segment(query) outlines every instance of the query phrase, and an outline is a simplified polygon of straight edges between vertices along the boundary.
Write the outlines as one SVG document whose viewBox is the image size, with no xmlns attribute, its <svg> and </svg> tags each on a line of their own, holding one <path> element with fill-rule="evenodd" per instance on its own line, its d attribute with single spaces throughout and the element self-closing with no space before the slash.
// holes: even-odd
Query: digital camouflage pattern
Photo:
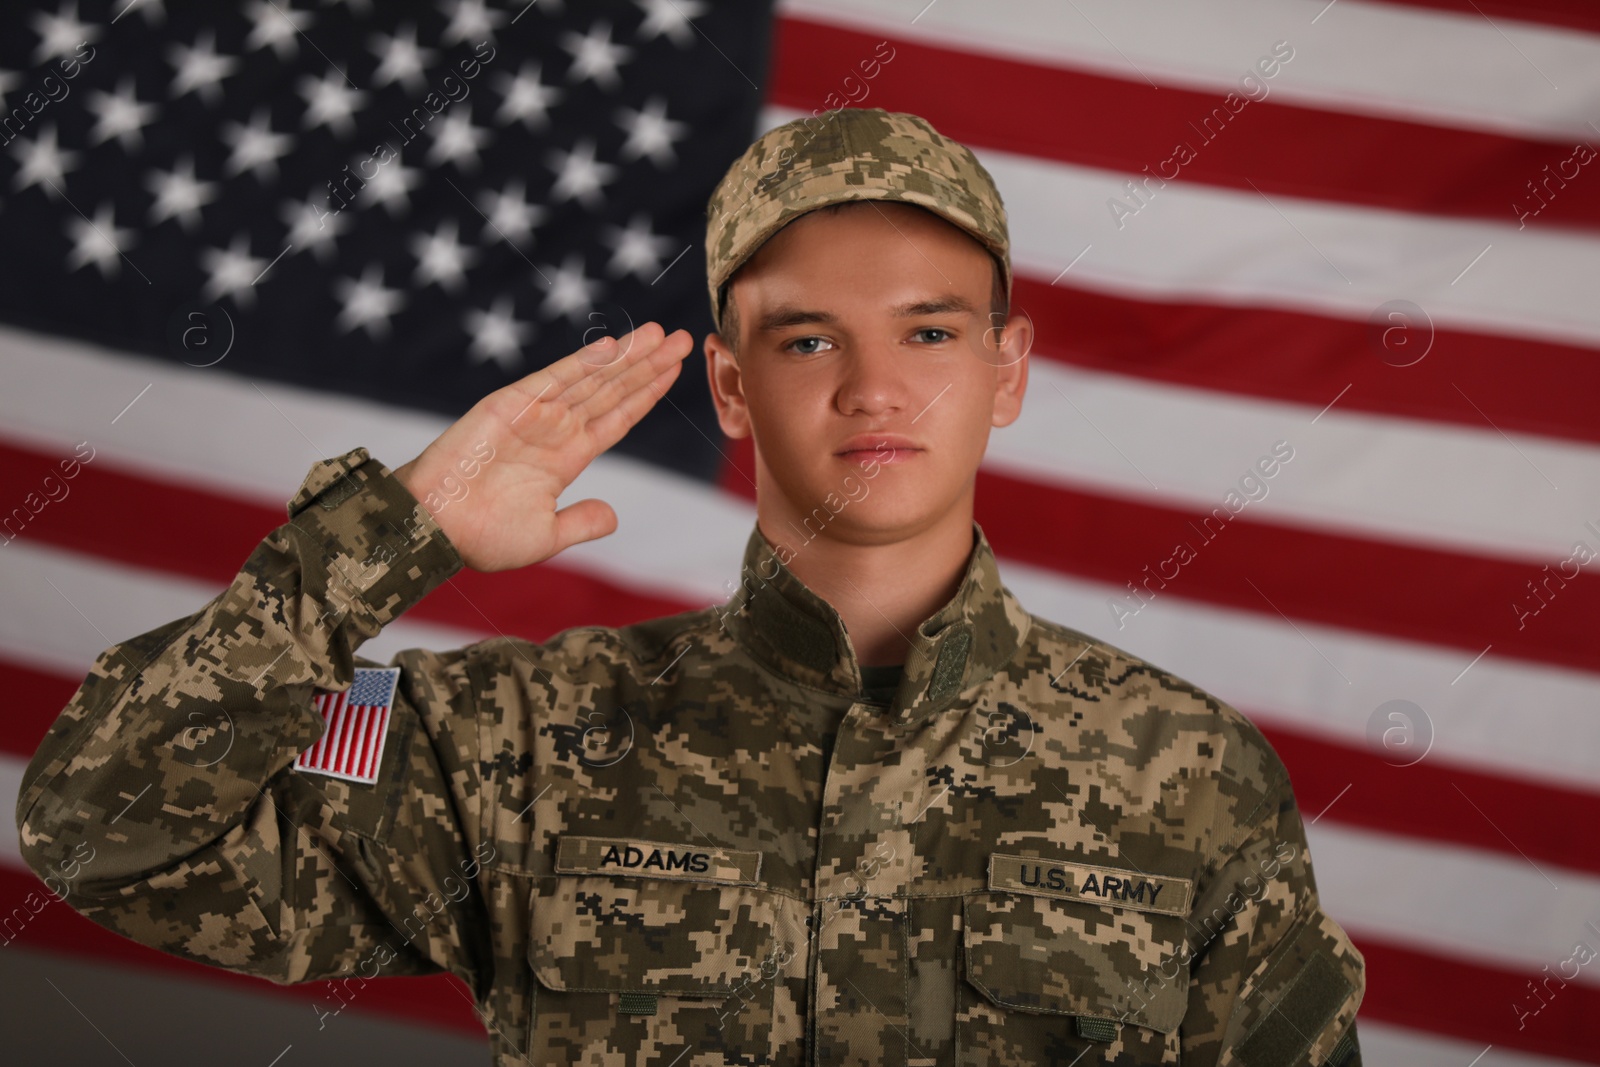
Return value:
<svg viewBox="0 0 1600 1067">
<path fill-rule="evenodd" d="M 17 815 L 25 860 L 42 875 L 93 846 L 68 901 L 102 926 L 172 954 L 285 983 L 450 972 L 468 985 L 501 1064 L 1238 1064 L 1250 1067 L 1359 1062 L 1352 1023 L 1364 989 L 1362 958 L 1319 905 L 1300 817 L 1283 765 L 1256 729 L 1230 707 L 1136 657 L 1028 613 L 1004 586 L 981 528 L 959 593 L 916 631 L 899 691 L 887 706 L 859 699 L 859 666 L 837 613 L 793 576 L 757 528 L 747 543 L 741 588 L 724 604 L 622 628 L 573 628 L 540 643 L 504 636 L 452 651 L 405 650 L 377 784 L 363 785 L 291 766 L 322 734 L 312 691 L 350 686 L 363 643 L 462 567 L 454 546 L 388 468 L 360 449 L 315 465 L 280 525 L 256 547 L 229 588 L 199 611 L 105 650 L 43 741 L 24 775 Z"/>
<path fill-rule="evenodd" d="M 843 108 L 797 119 L 777 127 L 760 137 L 731 165 L 708 201 L 706 247 L 708 284 L 713 320 L 721 325 L 724 283 L 765 241 L 793 219 L 822 206 L 853 200 L 897 200 L 927 208 L 970 234 L 996 256 L 1008 302 L 1012 291 L 1006 210 L 992 178 L 968 147 L 939 134 L 928 121 L 917 115 L 880 109 Z"/>
</svg>

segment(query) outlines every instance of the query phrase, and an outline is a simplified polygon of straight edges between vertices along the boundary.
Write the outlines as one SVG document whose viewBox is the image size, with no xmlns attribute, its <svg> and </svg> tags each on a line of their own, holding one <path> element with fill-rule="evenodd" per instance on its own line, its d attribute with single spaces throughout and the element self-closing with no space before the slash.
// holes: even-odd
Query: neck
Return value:
<svg viewBox="0 0 1600 1067">
<path fill-rule="evenodd" d="M 857 531 L 807 528 L 789 507 L 758 505 L 758 526 L 775 549 L 787 549 L 789 570 L 838 612 L 861 666 L 901 665 L 909 654 L 909 638 L 915 628 L 950 600 L 960 586 L 974 545 L 971 496 L 963 506 L 954 507 L 927 527 L 900 538 L 879 542 L 844 539 Z"/>
</svg>

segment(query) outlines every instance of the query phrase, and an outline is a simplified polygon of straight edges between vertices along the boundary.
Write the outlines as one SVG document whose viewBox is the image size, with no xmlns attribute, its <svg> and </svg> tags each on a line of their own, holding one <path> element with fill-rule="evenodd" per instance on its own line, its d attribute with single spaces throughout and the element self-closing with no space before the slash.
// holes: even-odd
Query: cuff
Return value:
<svg viewBox="0 0 1600 1067">
<path fill-rule="evenodd" d="M 289 524 L 319 547 L 328 569 L 326 599 L 330 607 L 346 608 L 370 636 L 395 619 L 465 565 L 457 550 L 425 507 L 395 478 L 393 472 L 361 447 L 313 465 L 295 496 L 286 505 Z"/>
</svg>

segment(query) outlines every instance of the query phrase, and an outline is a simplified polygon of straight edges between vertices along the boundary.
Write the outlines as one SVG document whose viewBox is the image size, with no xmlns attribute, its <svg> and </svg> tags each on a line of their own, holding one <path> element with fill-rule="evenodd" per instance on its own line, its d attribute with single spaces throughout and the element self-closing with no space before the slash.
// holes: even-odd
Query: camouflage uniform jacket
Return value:
<svg viewBox="0 0 1600 1067">
<path fill-rule="evenodd" d="M 626 627 L 569 629 L 540 644 L 504 636 L 452 651 L 404 650 L 376 781 L 368 785 L 293 766 L 325 730 L 312 690 L 342 690 L 376 667 L 356 649 L 462 566 L 457 550 L 388 468 L 361 449 L 315 464 L 280 525 L 256 547 L 229 588 L 200 610 L 104 651 L 26 769 L 17 811 L 24 857 L 40 875 L 79 861 L 69 902 L 99 924 L 168 953 L 284 983 L 336 977 L 352 990 L 377 976 L 451 972 L 471 989 L 498 1064 L 1241 1064 L 1245 1067 L 1358 1062 L 1353 1019 L 1364 988 L 1362 958 L 1319 904 L 1300 816 L 1282 763 L 1237 711 L 1136 657 L 1029 614 L 1004 586 L 981 528 L 959 592 L 919 628 L 892 704 L 865 701 L 856 658 L 837 613 L 781 564 L 758 527 L 747 542 L 741 589 L 724 604 Z"/>
</svg>

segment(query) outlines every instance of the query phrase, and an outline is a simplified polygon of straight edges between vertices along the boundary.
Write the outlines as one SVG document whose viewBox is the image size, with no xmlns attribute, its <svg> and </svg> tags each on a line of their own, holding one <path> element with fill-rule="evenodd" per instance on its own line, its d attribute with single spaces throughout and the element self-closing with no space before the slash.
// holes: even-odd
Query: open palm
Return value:
<svg viewBox="0 0 1600 1067">
<path fill-rule="evenodd" d="M 572 544 L 603 537 L 617 529 L 617 513 L 605 501 L 587 498 L 557 509 L 557 498 L 588 464 L 623 437 L 670 387 L 694 343 L 686 330 L 668 333 L 652 321 L 619 339 L 604 338 L 484 397 L 417 456 L 394 473 L 431 513 L 469 567 L 482 571 L 511 570 L 548 559 Z"/>
</svg>

